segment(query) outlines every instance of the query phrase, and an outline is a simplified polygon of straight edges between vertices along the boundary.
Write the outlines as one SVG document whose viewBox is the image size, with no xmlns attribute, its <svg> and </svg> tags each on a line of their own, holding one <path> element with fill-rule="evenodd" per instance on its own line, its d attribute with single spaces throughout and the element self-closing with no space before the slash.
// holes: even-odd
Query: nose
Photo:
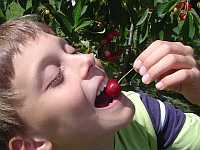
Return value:
<svg viewBox="0 0 200 150">
<path fill-rule="evenodd" d="M 94 56 L 90 54 L 85 54 L 79 53 L 77 54 L 71 54 L 70 60 L 69 60 L 72 66 L 72 70 L 73 68 L 75 72 L 79 74 L 79 76 L 83 79 L 87 78 L 88 74 L 91 69 L 95 67 L 95 60 Z"/>
</svg>

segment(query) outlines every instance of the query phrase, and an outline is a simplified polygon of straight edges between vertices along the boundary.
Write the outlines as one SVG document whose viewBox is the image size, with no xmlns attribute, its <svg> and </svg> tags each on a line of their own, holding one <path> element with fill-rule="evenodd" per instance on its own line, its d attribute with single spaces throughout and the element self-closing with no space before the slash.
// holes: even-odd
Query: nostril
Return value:
<svg viewBox="0 0 200 150">
<path fill-rule="evenodd" d="M 87 78 L 87 77 L 89 73 L 95 66 L 95 58 L 90 54 L 83 54 L 79 56 L 82 56 L 83 59 L 79 59 L 81 60 L 80 65 L 81 69 L 80 67 L 80 73 L 83 79 Z"/>
<path fill-rule="evenodd" d="M 91 65 L 88 70 L 88 74 L 89 72 L 94 66 L 95 65 Z"/>
<path fill-rule="evenodd" d="M 94 68 L 94 65 L 90 65 L 85 72 L 86 72 L 84 76 L 83 74 L 83 79 L 87 78 L 87 76 L 88 76 L 90 71 L 91 71 L 92 68 Z"/>
</svg>

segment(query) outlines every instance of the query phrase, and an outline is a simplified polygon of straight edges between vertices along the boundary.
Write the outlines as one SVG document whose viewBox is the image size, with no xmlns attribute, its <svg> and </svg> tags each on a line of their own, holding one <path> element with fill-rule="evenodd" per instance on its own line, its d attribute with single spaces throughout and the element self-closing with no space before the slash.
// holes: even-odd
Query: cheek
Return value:
<svg viewBox="0 0 200 150">
<path fill-rule="evenodd" d="M 40 125 L 41 132 L 43 132 L 48 135 L 47 136 L 52 138 L 52 140 L 56 140 L 56 138 L 62 138 L 60 136 L 61 134 L 63 138 L 71 137 L 76 138 L 82 134 L 84 135 L 87 131 L 88 133 L 88 128 L 92 128 L 88 126 L 88 122 L 93 122 L 95 118 L 95 116 L 94 111 L 93 113 L 91 109 L 88 109 L 88 105 L 89 105 L 86 99 L 83 99 L 84 97 L 81 93 L 77 94 L 76 92 L 76 95 L 71 93 L 69 97 L 65 95 L 63 95 L 59 93 L 57 98 L 54 99 L 57 99 L 54 104 L 52 101 L 51 104 L 48 104 L 44 103 L 45 108 L 43 109 L 42 114 L 43 112 L 42 122 L 39 123 Z"/>
<path fill-rule="evenodd" d="M 86 99 L 84 94 L 81 89 L 76 89 L 76 90 L 71 88 L 71 89 L 67 91 L 63 90 L 58 91 L 55 96 L 51 95 L 51 97 L 49 94 L 47 98 L 42 99 L 42 104 L 41 102 L 42 108 L 41 113 L 48 118 L 49 117 L 52 119 L 57 119 L 57 122 L 62 122 L 62 119 L 68 120 L 72 121 L 78 118 L 83 118 L 83 116 L 87 116 L 91 114 L 91 113 L 90 109 L 85 109 L 88 108 L 90 104 L 87 99 Z"/>
</svg>

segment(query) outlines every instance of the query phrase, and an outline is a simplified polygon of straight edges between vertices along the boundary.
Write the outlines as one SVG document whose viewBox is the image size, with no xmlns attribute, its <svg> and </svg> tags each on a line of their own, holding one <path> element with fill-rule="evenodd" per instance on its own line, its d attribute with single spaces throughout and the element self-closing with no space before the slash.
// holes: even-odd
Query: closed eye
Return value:
<svg viewBox="0 0 200 150">
<path fill-rule="evenodd" d="M 63 67 L 62 65 L 59 69 L 59 71 L 56 77 L 49 83 L 48 87 L 52 87 L 58 85 L 61 81 L 63 77 Z"/>
</svg>

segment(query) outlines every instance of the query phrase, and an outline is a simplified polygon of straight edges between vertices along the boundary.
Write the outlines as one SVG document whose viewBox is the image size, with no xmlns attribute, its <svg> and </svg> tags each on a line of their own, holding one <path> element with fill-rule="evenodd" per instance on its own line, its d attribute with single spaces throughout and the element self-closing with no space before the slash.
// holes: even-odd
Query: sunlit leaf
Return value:
<svg viewBox="0 0 200 150">
<path fill-rule="evenodd" d="M 58 21 L 61 27 L 61 28 L 66 35 L 70 35 L 72 32 L 72 28 L 73 28 L 70 22 L 67 17 L 60 13 L 58 13 L 57 16 L 57 18 L 56 18 Z"/>
<path fill-rule="evenodd" d="M 141 16 L 139 20 L 136 25 L 141 25 L 143 23 L 145 23 L 143 22 L 147 19 L 149 10 L 147 9 L 146 9 Z"/>
<path fill-rule="evenodd" d="M 144 22 L 143 23 L 140 27 L 140 31 L 138 32 L 140 33 L 139 36 L 139 43 L 141 43 L 147 38 L 149 33 L 148 34 L 149 31 L 148 20 L 147 20 Z"/>
<path fill-rule="evenodd" d="M 162 13 L 171 12 L 178 3 L 178 1 L 176 0 L 171 0 L 167 2 L 164 8 Z"/>
<path fill-rule="evenodd" d="M 81 5 L 81 0 L 77 0 L 73 10 L 72 15 L 74 19 L 74 26 L 78 26 L 76 25 L 78 24 L 81 13 L 81 8 L 82 10 Z"/>
<path fill-rule="evenodd" d="M 92 24 L 94 21 L 89 18 L 85 18 L 81 20 L 80 20 L 76 27 L 75 26 L 76 29 L 74 30 L 80 30 L 78 29 L 83 28 Z"/>
<path fill-rule="evenodd" d="M 87 47 L 90 47 L 90 42 L 88 41 L 83 41 L 82 39 L 81 43 Z"/>
<path fill-rule="evenodd" d="M 54 0 L 55 5 L 58 10 L 62 9 L 61 8 L 62 0 Z"/>
</svg>

